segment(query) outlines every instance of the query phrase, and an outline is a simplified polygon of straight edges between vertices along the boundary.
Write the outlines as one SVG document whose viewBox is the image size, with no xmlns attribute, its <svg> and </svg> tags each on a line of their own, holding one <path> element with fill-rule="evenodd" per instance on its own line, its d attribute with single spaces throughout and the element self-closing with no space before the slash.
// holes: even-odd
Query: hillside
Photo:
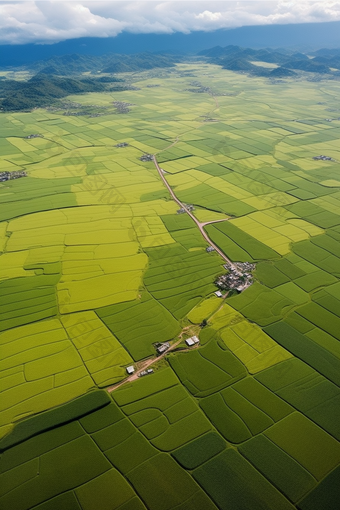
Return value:
<svg viewBox="0 0 340 510">
<path fill-rule="evenodd" d="M 114 76 L 98 76 L 98 73 L 110 74 L 135 72 L 157 68 L 171 67 L 179 58 L 168 55 L 145 53 L 130 56 L 113 54 L 97 57 L 76 54 L 53 57 L 49 59 L 40 61 L 21 67 L 21 70 L 35 75 L 27 81 L 18 81 L 10 79 L 1 79 L 0 84 L 0 106 L 5 111 L 27 110 L 32 108 L 46 105 L 53 101 L 71 94 L 77 94 L 91 92 L 126 90 L 127 85 L 116 85 L 115 83 L 124 81 Z M 85 78 L 84 73 L 90 73 Z"/>
<path fill-rule="evenodd" d="M 207 58 L 209 62 L 220 65 L 225 69 L 240 72 L 246 72 L 251 75 L 272 77 L 275 76 L 293 76 L 295 71 L 301 71 L 309 73 L 338 75 L 340 71 L 340 50 L 321 50 L 309 55 L 299 52 L 295 52 L 284 49 L 263 49 L 257 50 L 233 45 L 229 45 L 225 47 L 218 46 L 199 52 L 198 55 Z M 273 70 L 260 63 L 274 64 L 282 69 L 273 73 Z"/>
<path fill-rule="evenodd" d="M 32 108 L 45 105 L 71 94 L 77 94 L 87 92 L 105 91 L 105 85 L 98 80 L 94 79 L 82 79 L 62 78 L 55 76 L 51 76 L 40 73 L 26 82 L 18 82 L 14 80 L 0 81 L 0 93 L 3 98 L 0 104 L 4 111 L 33 109 Z"/>
</svg>

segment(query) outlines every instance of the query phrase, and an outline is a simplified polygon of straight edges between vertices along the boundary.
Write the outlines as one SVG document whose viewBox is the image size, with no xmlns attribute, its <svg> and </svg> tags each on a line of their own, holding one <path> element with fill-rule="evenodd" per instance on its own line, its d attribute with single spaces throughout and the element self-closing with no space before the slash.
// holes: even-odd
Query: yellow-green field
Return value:
<svg viewBox="0 0 340 510">
<path fill-rule="evenodd" d="M 5 449 L 2 472 L 14 486 L 0 495 L 0 507 L 9 510 L 93 509 L 150 510 L 211 510 L 233 508 L 245 490 L 245 501 L 254 500 L 254 509 L 311 510 L 314 493 L 320 510 L 326 510 L 327 493 L 335 494 L 340 458 L 338 409 L 340 401 L 340 157 L 339 82 L 257 78 L 227 71 L 218 66 L 199 62 L 178 64 L 173 68 L 124 75 L 136 88 L 121 92 L 74 95 L 66 99 L 81 104 L 111 108 L 100 117 L 63 115 L 63 110 L 37 109 L 29 113 L 2 113 L 0 132 L 0 171 L 25 170 L 28 177 L 0 182 L 0 298 L 1 392 L 0 450 Z M 208 244 L 189 215 L 177 213 L 179 206 L 171 197 L 152 162 L 139 160 L 143 153 L 155 154 L 169 184 L 181 203 L 194 205 L 194 214 L 212 240 L 232 262 L 254 262 L 254 284 L 242 293 L 230 292 L 222 299 L 214 296 L 216 277 L 225 273 L 224 261 L 216 251 L 206 252 Z M 178 341 L 180 348 L 154 365 L 155 373 L 126 384 L 113 391 L 113 400 L 79 412 L 78 398 L 92 398 L 98 388 L 108 388 L 126 378 L 126 368 L 155 355 L 155 343 Z M 65 457 L 66 477 L 50 476 L 49 463 L 61 466 Z M 112 113 L 112 101 L 131 103 L 129 113 Z M 190 349 L 183 342 L 194 330 L 200 338 L 200 346 Z M 35 479 L 40 461 L 47 494 Z M 214 93 L 195 93 L 196 81 Z M 105 495 L 102 503 L 93 499 L 93 490 Z M 78 477 L 77 454 L 85 474 Z M 329 161 L 312 159 L 320 154 L 333 158 Z M 39 138 L 25 139 L 31 133 L 41 134 Z"/>
</svg>

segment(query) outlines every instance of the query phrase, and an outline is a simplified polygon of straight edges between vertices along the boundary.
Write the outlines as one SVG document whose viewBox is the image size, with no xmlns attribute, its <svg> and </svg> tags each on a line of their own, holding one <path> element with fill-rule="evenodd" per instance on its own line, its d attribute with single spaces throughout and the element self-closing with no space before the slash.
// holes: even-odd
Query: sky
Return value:
<svg viewBox="0 0 340 510">
<path fill-rule="evenodd" d="M 84 1 L 80 0 L 66 1 L 35 1 L 27 0 L 22 2 L 12 1 L 0 1 L 0 44 L 8 44 L 12 45 L 32 43 L 53 43 L 85 37 L 114 37 L 123 33 L 148 34 L 167 34 L 180 33 L 187 34 L 198 31 L 212 32 L 220 29 L 247 26 L 340 21 L 340 1 L 318 0 L 314 1 L 296 0 L 282 0 L 260 1 L 255 0 L 239 1 L 190 0 L 160 1 L 149 0 L 129 1 Z"/>
</svg>

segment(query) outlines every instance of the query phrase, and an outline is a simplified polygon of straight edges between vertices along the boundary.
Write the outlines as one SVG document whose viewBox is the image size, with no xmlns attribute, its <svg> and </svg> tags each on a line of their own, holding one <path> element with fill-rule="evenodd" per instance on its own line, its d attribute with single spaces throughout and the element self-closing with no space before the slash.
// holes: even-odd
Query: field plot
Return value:
<svg viewBox="0 0 340 510">
<path fill-rule="evenodd" d="M 211 341 L 209 344 L 198 350 L 181 354 L 172 354 L 169 358 L 169 363 L 182 382 L 193 395 L 197 397 L 203 397 L 231 384 L 240 378 L 244 377 L 246 373 L 244 367 L 231 352 L 224 350 L 215 342 Z M 204 374 L 204 379 L 201 375 Z"/>
<path fill-rule="evenodd" d="M 59 321 L 55 319 L 50 320 L 12 329 L 6 332 L 1 333 L 2 357 L 1 363 L 2 397 L 2 415 L 1 425 L 4 426 L 33 413 L 37 413 L 49 408 L 60 404 L 84 393 L 94 386 L 94 382 L 85 368 L 79 355 Z"/>
<path fill-rule="evenodd" d="M 113 332 L 135 360 L 139 360 L 155 353 L 154 344 L 160 340 L 165 341 L 173 339 L 179 333 L 180 329 L 178 321 L 171 314 L 171 313 L 149 294 L 144 292 L 140 300 L 127 303 L 118 304 L 98 309 L 96 312 L 109 329 Z"/>
<path fill-rule="evenodd" d="M 215 255 L 211 257 L 204 251 L 190 251 L 177 243 L 166 247 L 156 247 L 145 250 L 149 258 L 149 268 L 146 272 L 144 278 L 144 284 L 151 295 L 173 314 L 175 318 L 180 319 L 184 317 L 202 298 L 216 289 L 213 283 L 214 279 L 221 271 L 221 260 L 219 256 Z"/>
<path fill-rule="evenodd" d="M 37 109 L 31 112 L 3 113 L 0 131 L 0 171 L 25 171 L 25 177 L 0 182 L 0 278 L 1 410 L 0 507 L 4 510 L 213 510 L 332 510 L 338 507 L 338 481 L 340 460 L 339 291 L 340 263 L 339 82 L 325 78 L 319 87 L 304 78 L 275 80 L 232 73 L 216 65 L 183 62 L 172 67 L 122 75 L 133 87 L 122 92 L 81 94 L 66 98 L 80 108 L 96 105 L 101 115 L 64 115 L 65 109 Z M 180 201 L 188 205 L 213 242 L 234 262 L 255 262 L 254 283 L 240 295 L 230 291 L 223 299 L 214 296 L 216 277 L 225 272 L 222 258 L 215 252 L 206 252 L 208 245 L 192 218 L 171 198 L 152 161 L 141 161 L 142 154 L 155 154 L 165 178 Z M 122 384 L 109 394 L 99 389 L 123 381 L 128 365 L 138 369 L 155 351 L 155 344 L 199 333 L 200 347 L 179 349 L 153 363 L 153 373 Z M 128 113 L 118 113 L 113 107 L 113 100 L 132 104 Z M 333 160 L 313 159 L 322 153 Z"/>
<path fill-rule="evenodd" d="M 123 411 L 153 445 L 162 451 L 170 451 L 175 449 L 212 429 L 211 425 L 197 405 L 181 385 L 171 369 L 167 368 L 159 371 L 153 375 L 140 380 L 132 386 L 121 389 L 113 393 L 113 398 L 121 407 Z"/>
<path fill-rule="evenodd" d="M 340 436 L 339 417 L 339 413 L 340 391 L 338 387 L 303 362 L 297 359 L 291 359 L 266 370 L 256 376 L 256 379 L 283 399 L 300 411 L 325 430 L 339 440 Z"/>
<path fill-rule="evenodd" d="M 86 368 L 97 385 L 101 387 L 117 382 L 124 378 L 125 374 L 125 366 L 131 363 L 132 359 L 116 338 L 110 332 L 104 325 L 94 312 L 82 312 L 74 314 L 63 316 L 61 320 L 63 325 L 66 330 L 69 337 L 79 353 Z"/>
<path fill-rule="evenodd" d="M 273 508 L 285 510 L 294 508 L 264 477 L 242 458 L 240 454 L 231 449 L 228 449 L 193 472 L 194 477 L 218 506 L 222 510 L 232 508 L 241 510 L 248 507 L 255 510 L 264 508 L 269 509 Z"/>
</svg>

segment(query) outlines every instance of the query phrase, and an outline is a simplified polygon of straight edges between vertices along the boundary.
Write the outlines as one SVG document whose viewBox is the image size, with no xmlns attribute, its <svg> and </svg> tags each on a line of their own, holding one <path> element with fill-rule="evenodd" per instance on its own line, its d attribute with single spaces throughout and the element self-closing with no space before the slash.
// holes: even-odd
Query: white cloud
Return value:
<svg viewBox="0 0 340 510">
<path fill-rule="evenodd" d="M 0 2 L 0 44 L 12 44 L 34 42 L 52 43 L 72 38 L 87 37 L 113 37 L 124 31 L 136 33 L 167 33 L 180 32 L 187 33 L 198 30 L 211 31 L 223 28 L 232 28 L 247 25 L 260 25 L 328 21 L 340 20 L 340 1 L 313 1 L 299 0 L 291 1 L 283 0 L 261 1 L 252 0 L 244 1 L 216 1 L 212 0 L 184 1 L 83 1 L 79 0 L 69 1 L 28 1 L 23 2 L 11 1 Z"/>
</svg>

